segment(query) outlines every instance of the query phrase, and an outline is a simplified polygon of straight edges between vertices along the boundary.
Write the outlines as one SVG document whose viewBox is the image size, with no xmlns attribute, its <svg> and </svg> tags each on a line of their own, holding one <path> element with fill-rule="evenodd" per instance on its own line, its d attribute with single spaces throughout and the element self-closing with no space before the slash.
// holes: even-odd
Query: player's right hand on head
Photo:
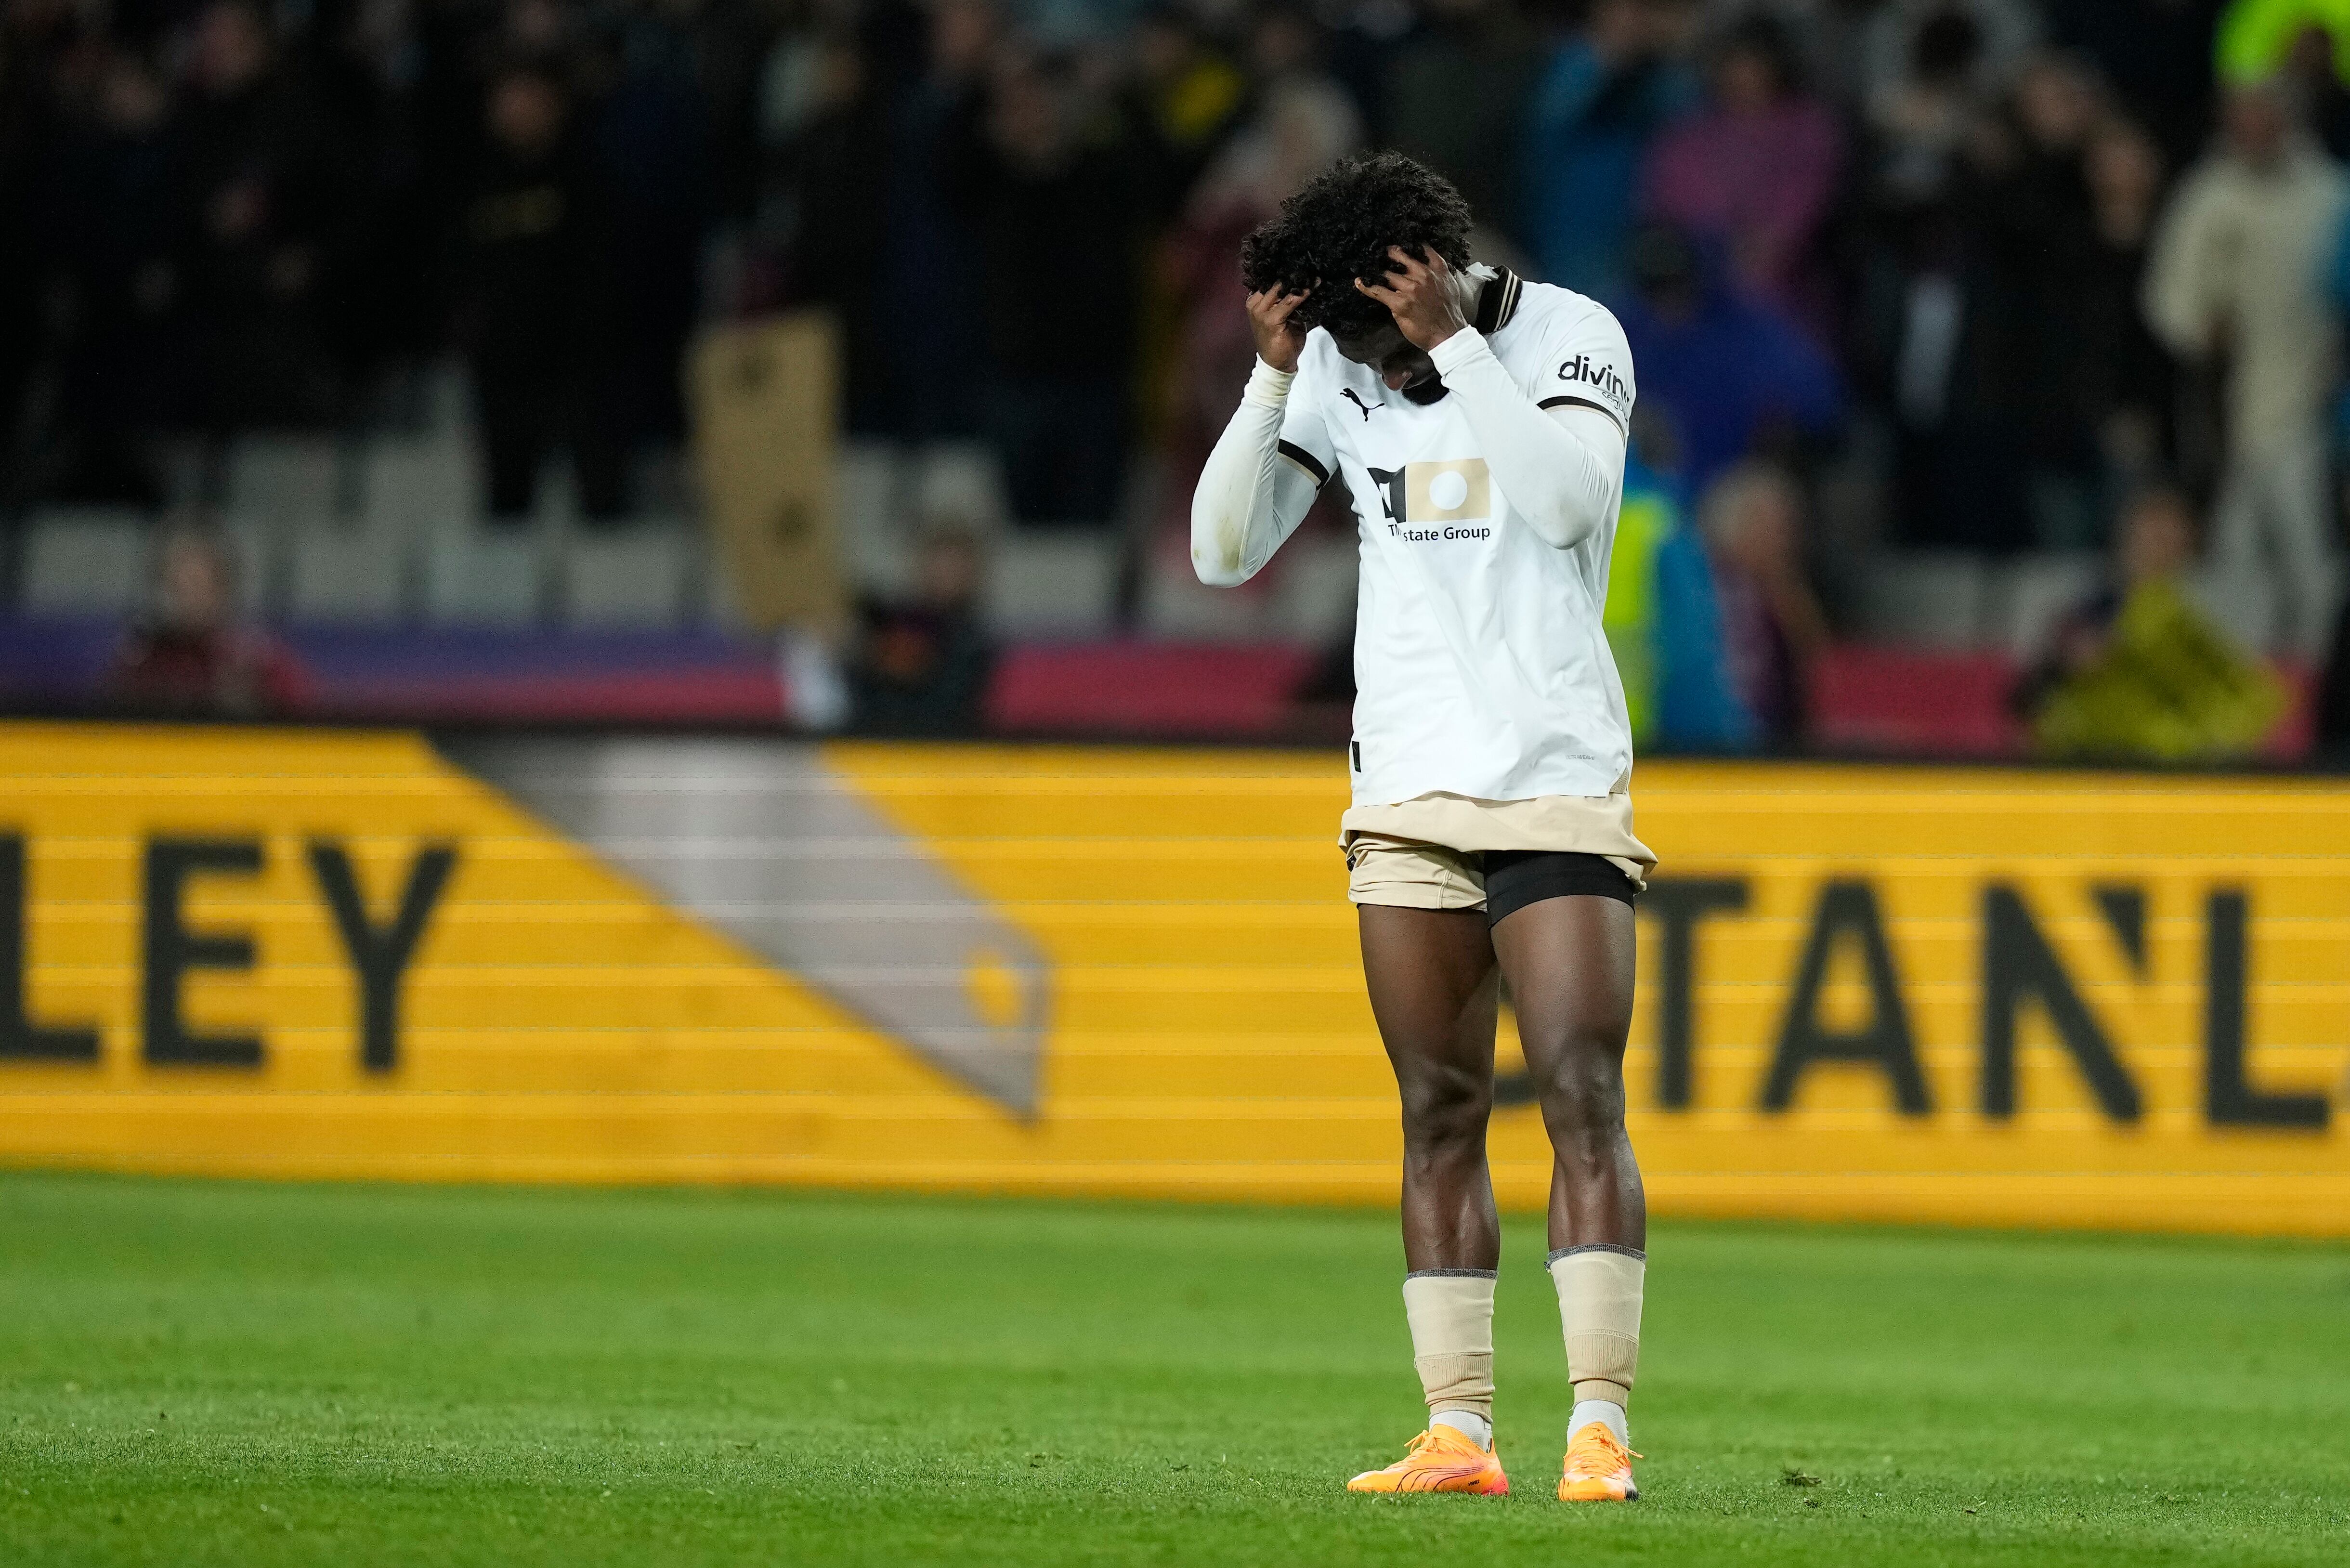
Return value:
<svg viewBox="0 0 2350 1568">
<path fill-rule="evenodd" d="M 1293 313 L 1309 295 L 1310 289 L 1284 294 L 1278 285 L 1248 295 L 1246 305 L 1258 356 L 1274 369 L 1291 374 L 1297 369 L 1305 335 L 1290 323 Z"/>
</svg>

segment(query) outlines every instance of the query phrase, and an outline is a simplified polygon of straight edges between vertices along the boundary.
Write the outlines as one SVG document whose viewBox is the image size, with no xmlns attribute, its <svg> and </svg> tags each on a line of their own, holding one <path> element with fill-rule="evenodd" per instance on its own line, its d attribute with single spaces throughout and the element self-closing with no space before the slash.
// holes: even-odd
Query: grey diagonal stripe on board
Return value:
<svg viewBox="0 0 2350 1568">
<path fill-rule="evenodd" d="M 1035 1113 L 1050 984 L 1049 965 L 1030 938 L 963 887 L 921 842 L 904 835 L 825 763 L 817 745 L 754 737 L 441 737 L 442 753 L 666 899 L 816 988 L 919 1055 L 1023 1116 Z M 980 963 L 1013 979 L 1019 1005 L 1010 1023 L 990 1022 L 975 1005 L 970 975 Z"/>
</svg>

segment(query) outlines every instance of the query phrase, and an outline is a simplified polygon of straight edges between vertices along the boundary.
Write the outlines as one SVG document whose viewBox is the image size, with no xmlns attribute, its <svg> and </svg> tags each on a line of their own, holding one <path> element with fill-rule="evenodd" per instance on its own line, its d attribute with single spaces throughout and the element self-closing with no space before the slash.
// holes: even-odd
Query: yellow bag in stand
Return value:
<svg viewBox="0 0 2350 1568">
<path fill-rule="evenodd" d="M 746 624 L 764 633 L 791 628 L 832 641 L 846 628 L 847 597 L 839 557 L 837 511 L 839 360 L 838 327 L 827 313 L 811 311 L 720 327 L 706 332 L 693 350 L 689 374 L 696 461 L 716 560 L 727 581 L 733 607 Z"/>
<path fill-rule="evenodd" d="M 2282 684 L 2265 664 L 2239 649 L 2168 581 L 2157 579 L 2132 588 L 2115 622 L 2105 651 L 2094 665 L 2064 681 L 2034 721 L 2034 741 L 2043 753 L 2057 756 L 2182 762 L 2223 760 L 2254 755 L 2288 705 Z"/>
</svg>

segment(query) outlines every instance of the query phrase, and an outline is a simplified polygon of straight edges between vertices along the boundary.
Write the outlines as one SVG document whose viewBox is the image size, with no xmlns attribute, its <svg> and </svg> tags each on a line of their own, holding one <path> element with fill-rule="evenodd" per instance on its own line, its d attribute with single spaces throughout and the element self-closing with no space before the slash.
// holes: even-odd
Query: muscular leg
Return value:
<svg viewBox="0 0 2350 1568">
<path fill-rule="evenodd" d="M 1492 1101 L 1497 993 L 1493 948 L 1483 911 L 1359 906 L 1361 945 L 1371 1005 L 1399 1085 L 1405 1144 L 1402 1209 L 1406 1266 L 1413 1272 L 1444 1269 L 1493 1270 L 1498 1264 L 1500 1237 L 1484 1144 Z"/>
<path fill-rule="evenodd" d="M 1492 947 L 1510 988 L 1529 1070 L 1555 1154 L 1548 1230 L 1553 1249 L 1599 1243 L 1645 1250 L 1646 1210 L 1640 1177 L 1627 1134 L 1622 1065 L 1629 1027 L 1634 985 L 1635 918 L 1629 905 L 1602 896 L 1544 898 L 1511 913 L 1491 929 Z"/>
<path fill-rule="evenodd" d="M 1635 919 L 1628 904 L 1597 895 L 1546 898 L 1509 913 L 1492 929 L 1499 966 L 1511 986 L 1525 1054 L 1555 1155 L 1550 1210 L 1551 1272 L 1559 1297 L 1563 1334 L 1575 1397 L 1559 1497 L 1565 1501 L 1627 1501 L 1638 1496 L 1631 1473 L 1627 1408 L 1637 1371 L 1646 1248 L 1645 1199 L 1625 1125 L 1622 1070 L 1634 984 Z"/>
</svg>

